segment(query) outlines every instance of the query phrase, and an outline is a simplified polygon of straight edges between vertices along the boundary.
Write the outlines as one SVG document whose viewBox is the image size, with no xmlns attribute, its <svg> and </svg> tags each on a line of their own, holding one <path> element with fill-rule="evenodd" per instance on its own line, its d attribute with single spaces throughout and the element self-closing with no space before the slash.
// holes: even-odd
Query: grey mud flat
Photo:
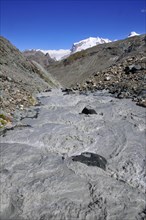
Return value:
<svg viewBox="0 0 146 220">
<path fill-rule="evenodd" d="M 145 182 L 145 162 L 146 158 L 145 151 L 145 109 L 135 105 L 135 103 L 128 99 L 116 99 L 112 97 L 106 92 L 99 92 L 87 95 L 81 95 L 73 94 L 65 95 L 59 90 L 52 90 L 52 92 L 38 94 L 38 97 L 43 105 L 35 107 L 39 110 L 38 117 L 27 117 L 21 120 L 22 125 L 9 130 L 3 135 L 0 136 L 0 181 L 0 219 L 3 220 L 142 220 L 146 219 Z M 79 155 L 90 156 L 88 152 L 97 154 L 106 161 L 106 169 L 104 170 L 99 167 L 82 163 L 71 158 L 79 158 Z M 80 114 L 86 106 L 90 106 L 97 114 L 90 115 Z"/>
</svg>

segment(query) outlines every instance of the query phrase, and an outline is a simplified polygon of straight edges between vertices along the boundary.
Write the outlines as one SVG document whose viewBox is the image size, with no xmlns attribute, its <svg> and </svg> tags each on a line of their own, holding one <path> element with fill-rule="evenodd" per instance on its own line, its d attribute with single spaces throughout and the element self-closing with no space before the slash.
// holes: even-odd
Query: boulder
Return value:
<svg viewBox="0 0 146 220">
<path fill-rule="evenodd" d="M 87 165 L 88 166 L 96 166 L 104 170 L 106 169 L 107 160 L 103 157 L 97 154 L 92 153 L 88 152 L 84 152 L 84 153 L 79 154 L 81 155 L 72 156 L 72 160 L 75 161 L 83 163 Z"/>
<path fill-rule="evenodd" d="M 95 110 L 90 108 L 85 107 L 82 111 L 81 113 L 84 114 L 88 114 L 86 115 L 91 114 L 97 114 Z"/>
</svg>

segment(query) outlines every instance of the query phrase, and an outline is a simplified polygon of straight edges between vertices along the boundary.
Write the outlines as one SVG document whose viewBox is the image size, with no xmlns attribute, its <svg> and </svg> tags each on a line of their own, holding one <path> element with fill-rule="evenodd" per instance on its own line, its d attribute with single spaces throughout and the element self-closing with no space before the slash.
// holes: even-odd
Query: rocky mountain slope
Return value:
<svg viewBox="0 0 146 220">
<path fill-rule="evenodd" d="M 22 106 L 28 106 L 34 104 L 35 104 L 35 100 L 33 96 L 33 94 L 55 86 L 58 84 L 51 78 L 41 69 L 35 63 L 30 61 L 25 57 L 23 55 L 17 48 L 12 45 L 9 41 L 2 37 L 0 37 L 0 102 L 1 110 L 2 110 L 9 112 L 13 112 L 17 107 L 19 109 L 24 107 Z"/>
<path fill-rule="evenodd" d="M 63 60 L 48 67 L 48 71 L 58 79 L 64 87 L 71 87 L 77 89 L 84 90 L 101 89 L 106 89 L 115 90 L 125 88 L 125 92 L 127 92 L 127 97 L 134 94 L 136 95 L 142 93 L 146 89 L 144 84 L 146 79 L 145 75 L 146 73 L 145 60 L 146 62 L 145 49 L 146 35 L 141 35 L 128 38 L 127 39 L 109 43 L 107 44 L 98 45 L 87 50 L 78 52 Z"/>
<path fill-rule="evenodd" d="M 52 59 L 48 53 L 45 54 L 40 51 L 32 50 L 27 50 L 23 52 L 23 55 L 30 60 L 35 61 L 45 68 L 47 66 L 56 61 L 53 60 L 55 59 Z"/>
</svg>

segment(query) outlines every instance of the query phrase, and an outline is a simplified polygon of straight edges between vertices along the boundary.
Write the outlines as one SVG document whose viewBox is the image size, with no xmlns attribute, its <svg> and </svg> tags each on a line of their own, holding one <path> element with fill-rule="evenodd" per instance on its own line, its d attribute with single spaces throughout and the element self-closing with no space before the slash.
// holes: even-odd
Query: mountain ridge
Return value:
<svg viewBox="0 0 146 220">
<path fill-rule="evenodd" d="M 39 51 L 43 53 L 44 54 L 49 54 L 49 56 L 53 59 L 57 61 L 61 60 L 69 56 L 74 53 L 84 50 L 97 45 L 100 44 L 107 43 L 111 42 L 111 40 L 98 37 L 91 37 L 84 39 L 77 42 L 73 43 L 71 48 L 69 49 L 50 50 L 35 49 L 31 49 L 23 51 L 23 53 L 27 53 L 28 51 L 31 52 L 35 53 L 35 51 L 37 52 Z"/>
<path fill-rule="evenodd" d="M 69 49 L 50 50 L 34 49 L 30 49 L 23 51 L 24 53 L 28 51 L 33 51 L 31 52 L 39 51 L 43 53 L 43 54 L 47 54 L 48 53 L 50 57 L 56 61 L 62 60 L 63 59 L 69 56 L 74 53 L 93 47 L 99 44 L 108 43 L 113 42 L 107 38 L 97 37 L 90 37 L 76 42 L 72 44 L 71 48 Z M 134 31 L 130 32 L 129 35 L 126 37 L 129 37 L 138 36 L 139 34 Z"/>
</svg>

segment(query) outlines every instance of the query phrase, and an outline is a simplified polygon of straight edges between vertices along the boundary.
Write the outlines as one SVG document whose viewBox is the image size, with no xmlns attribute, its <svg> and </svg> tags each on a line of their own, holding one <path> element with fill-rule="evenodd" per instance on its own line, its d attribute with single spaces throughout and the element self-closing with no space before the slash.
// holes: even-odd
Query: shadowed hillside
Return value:
<svg viewBox="0 0 146 220">
<path fill-rule="evenodd" d="M 46 73 L 40 65 L 38 67 L 37 63 L 30 61 L 25 57 L 23 55 L 16 47 L 12 45 L 9 41 L 2 37 L 0 37 L 0 93 L 0 102 L 1 110 L 7 111 L 9 112 L 13 111 L 17 108 L 21 108 L 24 106 L 28 106 L 34 104 L 35 104 L 35 99 L 33 98 L 33 94 L 44 90 L 49 88 L 56 87 L 57 84 L 55 80 L 52 80 L 52 78 L 49 78 L 49 74 Z"/>
</svg>

